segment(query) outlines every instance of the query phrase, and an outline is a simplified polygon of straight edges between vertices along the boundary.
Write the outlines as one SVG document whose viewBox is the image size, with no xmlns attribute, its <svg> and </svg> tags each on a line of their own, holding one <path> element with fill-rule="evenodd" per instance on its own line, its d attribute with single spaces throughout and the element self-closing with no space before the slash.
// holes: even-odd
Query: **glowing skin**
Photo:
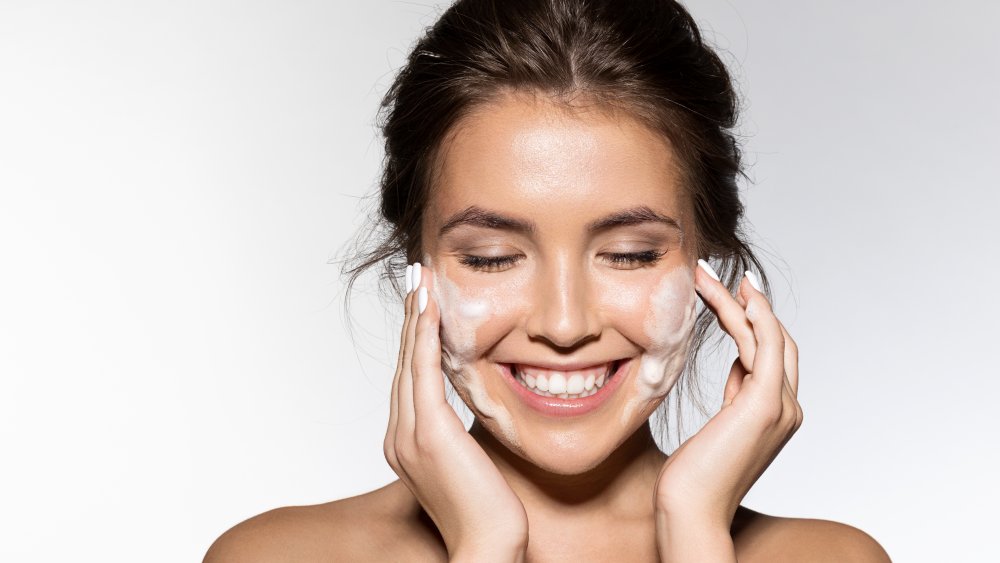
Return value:
<svg viewBox="0 0 1000 563">
<path fill-rule="evenodd" d="M 434 296 L 440 305 L 443 362 L 454 387 L 485 429 L 511 450 L 538 467 L 557 474 L 578 474 L 595 468 L 641 427 L 672 387 L 682 371 L 692 332 L 696 297 L 693 281 L 697 239 L 674 152 L 666 138 L 626 115 L 579 107 L 569 112 L 547 100 L 507 96 L 465 116 L 442 145 L 439 177 L 432 189 L 422 224 L 425 259 L 435 276 Z M 576 417 L 552 417 L 532 408 L 519 396 L 509 372 L 519 365 L 548 369 L 579 369 L 621 364 L 619 385 L 596 409 Z"/>
<path fill-rule="evenodd" d="M 651 405 L 653 409 L 663 400 L 673 387 L 683 371 L 691 341 L 690 337 L 696 320 L 696 300 L 693 270 L 678 268 L 665 275 L 656 289 L 649 297 L 649 313 L 643 325 L 650 343 L 642 357 L 635 382 L 635 393 L 622 413 L 622 423 L 626 424 L 637 409 Z"/>
<path fill-rule="evenodd" d="M 433 294 L 441 310 L 441 328 L 443 363 L 446 373 L 457 391 L 477 417 L 494 421 L 509 442 L 519 448 L 519 442 L 510 413 L 502 404 L 491 399 L 484 385 L 487 374 L 478 373 L 475 362 L 477 357 L 476 336 L 481 326 L 488 322 L 500 307 L 500 303 L 510 301 L 509 297 L 495 287 L 482 288 L 478 291 L 465 290 L 447 278 L 446 265 L 435 273 Z M 429 263 L 431 258 L 427 256 L 424 261 Z"/>
</svg>

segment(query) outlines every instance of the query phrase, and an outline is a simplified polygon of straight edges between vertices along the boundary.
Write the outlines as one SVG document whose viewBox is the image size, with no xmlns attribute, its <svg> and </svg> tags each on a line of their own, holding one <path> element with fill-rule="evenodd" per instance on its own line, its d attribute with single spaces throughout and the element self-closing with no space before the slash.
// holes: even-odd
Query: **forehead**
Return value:
<svg viewBox="0 0 1000 563">
<path fill-rule="evenodd" d="M 642 204 L 678 217 L 686 214 L 679 163 L 667 139 L 624 112 L 597 105 L 569 107 L 544 97 L 509 94 L 481 106 L 458 122 L 442 145 L 438 160 L 437 175 L 429 197 L 428 218 L 431 223 L 458 210 L 474 205 L 505 209 L 528 216 L 590 216 Z"/>
</svg>

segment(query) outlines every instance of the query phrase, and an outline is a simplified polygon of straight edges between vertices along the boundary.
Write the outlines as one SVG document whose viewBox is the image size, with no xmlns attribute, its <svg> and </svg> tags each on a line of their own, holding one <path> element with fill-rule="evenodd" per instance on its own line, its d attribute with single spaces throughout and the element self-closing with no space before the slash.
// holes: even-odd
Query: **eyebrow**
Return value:
<svg viewBox="0 0 1000 563">
<path fill-rule="evenodd" d="M 660 214 L 647 206 L 638 206 L 629 209 L 614 213 L 606 217 L 596 220 L 588 225 L 588 231 L 593 232 L 601 231 L 624 226 L 632 226 L 650 222 L 659 223 L 673 228 L 679 231 L 683 231 L 678 221 L 668 216 Z"/>
<path fill-rule="evenodd" d="M 493 229 L 508 230 L 526 234 L 534 233 L 535 227 L 533 223 L 507 216 L 478 207 L 472 206 L 450 217 L 441 228 L 438 236 L 442 236 L 448 232 L 460 226 L 469 226 Z"/>
<path fill-rule="evenodd" d="M 439 236 L 443 236 L 450 231 L 462 226 L 467 226 L 512 231 L 524 234 L 532 234 L 535 230 L 535 223 L 505 215 L 475 206 L 471 206 L 451 216 L 439 230 Z M 650 222 L 659 223 L 681 231 L 680 223 L 671 217 L 659 214 L 647 206 L 638 206 L 633 208 L 620 211 L 594 221 L 587 225 L 587 230 L 592 233 L 625 226 L 633 226 Z"/>
</svg>

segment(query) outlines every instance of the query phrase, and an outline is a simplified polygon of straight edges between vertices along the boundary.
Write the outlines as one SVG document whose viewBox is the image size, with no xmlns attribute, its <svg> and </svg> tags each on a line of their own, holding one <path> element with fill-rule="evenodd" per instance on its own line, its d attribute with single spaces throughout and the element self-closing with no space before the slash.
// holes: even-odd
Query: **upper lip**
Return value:
<svg viewBox="0 0 1000 563">
<path fill-rule="evenodd" d="M 619 359 L 592 362 L 584 362 L 584 361 L 568 363 L 561 363 L 541 361 L 528 361 L 508 362 L 514 366 L 520 366 L 537 369 L 556 371 L 574 371 L 600 367 L 610 364 L 613 366 L 616 362 L 622 361 Z"/>
</svg>

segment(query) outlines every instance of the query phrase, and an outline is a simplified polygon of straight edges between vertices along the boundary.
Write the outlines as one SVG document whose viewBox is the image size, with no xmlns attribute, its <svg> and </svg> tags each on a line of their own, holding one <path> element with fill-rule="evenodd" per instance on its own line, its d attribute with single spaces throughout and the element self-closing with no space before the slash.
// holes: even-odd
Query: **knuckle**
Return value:
<svg viewBox="0 0 1000 563">
<path fill-rule="evenodd" d="M 416 427 L 414 433 L 414 441 L 416 450 L 422 455 L 428 457 L 433 457 L 438 454 L 443 447 L 445 447 L 446 441 L 443 437 L 446 429 L 442 427 L 442 423 L 433 416 L 429 416 Z"/>
<path fill-rule="evenodd" d="M 788 334 L 786 338 L 788 348 L 796 352 L 798 351 L 798 344 L 796 340 L 789 334 Z M 786 332 L 787 335 L 787 329 Z"/>
<path fill-rule="evenodd" d="M 420 361 L 419 352 L 415 350 L 411 359 L 409 368 L 412 379 L 417 379 L 422 375 L 424 371 L 422 363 Z"/>
<path fill-rule="evenodd" d="M 426 425 L 422 425 L 417 427 L 414 433 L 414 442 L 416 450 L 423 452 L 432 450 L 434 446 L 434 439 L 433 432 L 429 432 L 426 428 Z"/>
<path fill-rule="evenodd" d="M 802 411 L 796 399 L 784 392 L 782 402 L 782 407 L 780 415 L 779 426 L 784 432 L 793 433 L 800 427 L 802 418 Z"/>
<path fill-rule="evenodd" d="M 396 447 L 394 441 L 387 439 L 383 445 L 383 453 L 387 462 L 394 471 L 398 473 L 401 469 L 401 465 L 397 453 Z"/>
<path fill-rule="evenodd" d="M 745 350 L 751 350 L 755 349 L 757 342 L 755 334 L 750 325 L 738 330 L 734 338 L 737 339 L 738 343 L 742 345 Z"/>
<path fill-rule="evenodd" d="M 765 401 L 757 406 L 758 415 L 761 421 L 769 427 L 776 426 L 781 422 L 782 410 L 780 401 Z"/>
<path fill-rule="evenodd" d="M 752 305 L 756 312 L 771 315 L 772 311 L 771 306 L 767 299 L 762 294 L 754 294 L 748 300 L 748 308 Z"/>
<path fill-rule="evenodd" d="M 794 408 L 785 407 L 782 411 L 779 424 L 783 430 L 788 431 L 795 428 L 797 418 L 797 414 Z"/>
<path fill-rule="evenodd" d="M 415 449 L 408 444 L 403 444 L 397 442 L 394 449 L 395 451 L 395 456 L 401 466 L 410 466 L 416 461 L 416 454 Z"/>
<path fill-rule="evenodd" d="M 786 340 L 786 348 L 793 357 L 796 362 L 798 362 L 799 350 L 797 343 L 789 336 Z"/>
</svg>

